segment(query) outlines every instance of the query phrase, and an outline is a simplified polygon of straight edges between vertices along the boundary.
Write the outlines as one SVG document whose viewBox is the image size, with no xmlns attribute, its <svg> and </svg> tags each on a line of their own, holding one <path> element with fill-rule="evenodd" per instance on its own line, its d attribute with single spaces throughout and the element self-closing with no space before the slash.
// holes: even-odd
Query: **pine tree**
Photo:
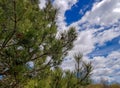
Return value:
<svg viewBox="0 0 120 88">
<path fill-rule="evenodd" d="M 65 31 L 58 36 L 57 35 L 58 33 L 56 24 L 55 20 L 56 20 L 57 11 L 51 4 L 50 0 L 48 0 L 47 5 L 46 3 L 46 8 L 42 9 L 39 8 L 39 0 L 0 0 L 0 76 L 2 76 L 2 78 L 0 78 L 0 88 L 78 88 L 82 85 L 86 85 L 89 81 L 91 69 L 91 64 L 87 63 L 89 64 L 84 63 L 81 65 L 83 69 L 84 70 L 80 70 L 80 66 L 79 65 L 82 57 L 80 55 L 76 56 L 75 55 L 76 63 L 76 68 L 75 72 L 65 71 L 65 72 L 60 69 L 59 66 L 69 50 L 71 50 L 73 46 L 73 41 L 76 39 L 77 35 L 74 28 L 70 28 L 69 30 Z M 83 76 L 79 76 L 79 73 L 83 74 L 81 75 Z M 52 71 L 51 68 L 55 68 Z"/>
<path fill-rule="evenodd" d="M 76 33 L 74 28 L 71 28 L 67 31 L 61 34 L 61 38 L 56 38 L 57 30 L 56 21 L 55 23 L 57 10 L 53 8 L 49 0 L 47 4 L 46 8 L 41 10 L 39 7 L 39 0 L 0 0 L 0 74 L 3 78 L 0 81 L 0 86 L 2 86 L 2 88 L 23 88 L 23 87 L 30 78 L 37 78 L 42 79 L 42 77 L 48 76 L 45 74 L 48 74 L 51 67 L 58 67 L 58 66 L 62 61 L 64 57 L 67 53 L 73 46 L 73 42 L 76 38 Z M 29 62 L 33 62 L 34 66 L 30 67 Z M 47 56 L 48 57 L 52 58 L 48 61 L 46 61 Z"/>
<path fill-rule="evenodd" d="M 75 67 L 75 72 L 74 73 L 76 74 L 77 80 L 76 88 L 80 88 L 80 86 L 85 86 L 91 83 L 91 78 L 90 80 L 91 72 L 93 69 L 91 63 L 92 62 L 87 63 L 84 61 L 83 61 L 82 57 L 84 56 L 81 54 L 79 54 L 74 56 L 76 62 Z"/>
</svg>

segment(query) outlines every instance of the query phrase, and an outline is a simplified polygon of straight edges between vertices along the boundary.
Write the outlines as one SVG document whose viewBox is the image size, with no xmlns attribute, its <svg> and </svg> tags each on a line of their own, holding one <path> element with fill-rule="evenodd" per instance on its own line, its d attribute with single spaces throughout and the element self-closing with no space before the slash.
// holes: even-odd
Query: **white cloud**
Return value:
<svg viewBox="0 0 120 88">
<path fill-rule="evenodd" d="M 75 60 L 71 57 L 66 57 L 61 65 L 61 68 L 64 70 L 69 70 L 73 71 L 75 68 Z"/>
<path fill-rule="evenodd" d="M 92 62 L 93 68 L 94 68 L 92 72 L 92 76 L 91 78 L 95 81 L 100 82 L 104 77 L 104 81 L 111 82 L 119 81 L 120 80 L 116 80 L 116 76 L 119 76 L 120 75 L 120 71 L 117 71 L 119 68 L 120 70 L 119 66 L 120 68 L 120 58 L 119 60 L 120 56 L 120 51 L 112 51 L 114 52 L 110 53 L 107 57 L 101 56 L 94 57 L 93 59 L 89 59 L 89 58 L 84 56 L 83 59 L 83 60 L 90 61 Z M 69 59 L 70 58 L 72 57 L 67 57 L 68 59 L 67 59 L 63 62 L 61 66 L 63 69 L 64 70 L 69 70 L 67 69 L 74 70 L 75 63 L 74 59 Z"/>
<path fill-rule="evenodd" d="M 57 21 L 58 29 L 60 30 L 64 30 L 68 27 L 66 27 L 66 22 L 63 20 L 65 20 L 65 16 L 64 15 L 67 9 L 68 10 L 79 0 L 55 0 L 53 3 L 54 7 L 59 9 L 57 16 L 56 23 Z"/>
<path fill-rule="evenodd" d="M 96 43 L 100 43 L 98 44 L 103 45 L 105 42 L 110 41 L 116 37 L 120 36 L 120 27 L 116 28 L 111 28 L 108 30 L 106 30 L 97 34 L 96 39 Z"/>
<path fill-rule="evenodd" d="M 110 41 L 115 38 L 119 36 L 120 36 L 120 25 L 118 21 L 120 18 L 119 7 L 120 9 L 120 1 L 118 0 L 103 0 L 100 2 L 96 2 L 93 7 L 92 10 L 87 12 L 79 21 L 75 22 L 68 27 L 75 26 L 77 30 L 81 30 L 83 31 L 78 31 L 78 35 L 79 34 L 77 39 L 74 43 L 74 47 L 72 51 L 69 52 L 69 56 L 73 57 L 72 56 L 73 54 L 77 52 L 81 52 L 85 55 L 92 52 L 96 47 L 95 44 L 103 45 L 108 41 Z M 93 63 L 94 69 L 93 74 L 93 78 L 99 80 L 100 80 L 104 77 L 107 80 L 111 81 L 115 81 L 115 79 L 113 76 L 111 79 L 111 76 L 119 74 L 119 71 L 116 72 L 116 71 L 120 65 L 120 59 L 119 61 L 120 56 L 120 52 L 118 51 L 114 51 L 106 57 L 102 56 L 95 57 L 91 60 Z M 61 29 L 62 27 L 64 28 L 66 27 L 66 23 L 62 20 L 66 19 L 64 17 L 64 12 L 63 14 L 61 10 L 60 17 L 61 17 L 64 18 L 60 21 L 62 22 L 58 22 L 58 24 L 61 23 L 64 23 L 62 24 L 61 24 Z M 67 64 L 67 61 L 65 66 L 67 69 L 70 68 L 70 67 L 73 62 Z M 99 28 L 95 28 L 94 25 L 100 25 L 100 27 Z M 65 8 L 69 8 L 67 6 L 67 4 Z M 87 57 L 86 59 L 89 61 Z M 62 26 L 62 25 L 64 24 L 64 26 Z M 82 57 L 85 58 L 85 57 L 86 56 Z M 73 70 L 73 65 L 72 68 Z M 58 18 L 60 19 L 62 18 Z"/>
<path fill-rule="evenodd" d="M 74 53 L 78 52 L 82 52 L 84 55 L 84 59 L 89 61 L 89 57 L 86 56 L 87 54 L 92 52 L 96 47 L 95 44 L 103 45 L 106 43 L 104 42 L 110 41 L 115 38 L 119 36 L 120 36 L 120 25 L 118 21 L 120 18 L 120 0 L 96 0 L 96 2 L 93 6 L 91 10 L 87 12 L 86 13 L 79 21 L 75 22 L 68 27 L 66 26 L 66 22 L 63 20 L 67 19 L 65 18 L 65 14 L 66 10 L 68 10 L 79 0 L 55 0 L 53 4 L 55 6 L 53 7 L 59 8 L 59 9 L 56 20 L 58 27 L 59 30 L 63 30 L 73 26 L 77 29 L 78 33 L 79 34 L 77 39 L 74 43 L 74 47 L 72 51 L 69 52 L 69 56 L 71 56 L 72 57 Z M 117 68 L 118 70 L 120 66 L 120 51 L 115 51 L 111 53 L 106 57 L 102 56 L 99 56 L 95 57 L 91 60 L 93 63 L 94 68 L 93 75 L 93 79 L 100 80 L 103 78 L 110 81 L 113 81 L 117 78 L 113 77 L 114 78 L 108 77 L 111 76 L 120 74 L 120 72 L 118 71 L 116 72 Z M 74 69 L 74 61 L 72 60 L 66 60 L 62 65 L 63 69 Z M 43 1 L 43 5 L 40 5 L 44 7 L 45 3 L 45 0 L 40 0 Z M 99 28 L 95 28 L 94 25 L 98 25 L 100 26 Z M 110 28 L 105 28 L 108 27 Z M 81 30 L 83 31 L 78 31 Z M 120 40 L 119 43 L 120 45 Z"/>
<path fill-rule="evenodd" d="M 120 13 L 120 8 L 115 8 L 113 11 L 113 12 Z"/>
<path fill-rule="evenodd" d="M 58 30 L 63 30 L 67 29 L 65 19 L 66 19 L 65 16 L 64 16 L 66 11 L 70 9 L 71 9 L 71 7 L 79 0 L 54 0 L 53 5 L 54 7 L 58 9 L 58 12 L 56 18 L 56 23 L 58 27 Z M 47 0 L 40 0 L 40 4 L 39 5 L 40 9 L 42 9 L 46 7 Z"/>
<path fill-rule="evenodd" d="M 91 23 L 89 24 L 94 24 L 107 25 L 112 24 L 116 22 L 117 22 L 117 21 L 120 17 L 120 13 L 115 14 L 117 13 L 115 12 L 114 11 L 114 10 L 120 8 L 120 6 L 117 4 L 120 3 L 120 1 L 118 0 L 102 0 L 101 2 L 94 4 L 94 5 L 91 11 L 87 12 L 85 16 L 83 17 L 81 21 L 83 21 L 83 22 L 87 20 L 89 22 Z"/>
<path fill-rule="evenodd" d="M 94 43 L 95 39 L 94 41 L 93 32 L 95 31 L 91 30 L 87 30 L 85 31 L 79 32 L 78 35 L 77 39 L 74 43 L 74 47 L 72 51 L 70 51 L 70 55 L 72 55 L 77 52 L 83 53 L 85 55 L 89 53 L 95 48 Z"/>
<path fill-rule="evenodd" d="M 46 4 L 47 0 L 40 0 L 40 4 L 39 5 L 40 9 L 42 9 L 46 7 Z"/>
<path fill-rule="evenodd" d="M 114 11 L 118 10 L 117 11 L 118 12 L 119 7 L 120 9 L 120 1 L 118 0 L 103 0 L 100 2 L 96 2 L 93 6 L 92 10 L 91 10 L 87 12 L 86 13 L 82 18 L 82 19 L 72 24 L 73 25 L 79 26 L 80 24 L 86 22 L 86 21 L 89 22 L 90 25 L 94 24 L 103 25 L 107 26 L 116 22 L 117 22 L 117 21 L 120 17 L 120 13 L 118 13 L 114 12 Z"/>
<path fill-rule="evenodd" d="M 76 43 L 74 48 L 73 51 L 81 51 L 82 49 L 83 53 L 89 53 L 95 49 L 95 44 L 98 44 L 102 46 L 103 45 L 108 41 L 110 41 L 115 38 L 119 36 L 120 36 L 120 25 L 118 21 L 120 18 L 120 13 L 117 13 L 112 10 L 119 8 L 120 8 L 120 1 L 118 0 L 103 0 L 100 2 L 96 2 L 93 7 L 92 10 L 87 12 L 79 21 L 75 22 L 68 27 L 75 26 L 77 30 L 83 30 L 83 31 L 79 33 L 77 41 L 76 42 L 78 43 Z M 94 25 L 100 25 L 100 28 L 95 28 Z M 109 27 L 109 29 L 107 29 L 105 28 Z"/>
<path fill-rule="evenodd" d="M 93 63 L 94 68 L 93 73 L 93 78 L 96 77 L 98 77 L 96 78 L 100 80 L 102 76 L 107 76 L 105 77 L 111 78 L 110 76 L 113 76 L 112 79 L 109 79 L 109 81 L 112 81 L 114 79 L 115 80 L 114 76 L 115 76 L 119 75 L 120 71 L 119 72 L 120 67 L 119 69 L 120 65 L 120 58 L 119 60 L 120 56 L 120 51 L 115 51 L 111 53 L 106 57 L 103 56 L 99 56 L 95 57 L 91 60 Z"/>
</svg>

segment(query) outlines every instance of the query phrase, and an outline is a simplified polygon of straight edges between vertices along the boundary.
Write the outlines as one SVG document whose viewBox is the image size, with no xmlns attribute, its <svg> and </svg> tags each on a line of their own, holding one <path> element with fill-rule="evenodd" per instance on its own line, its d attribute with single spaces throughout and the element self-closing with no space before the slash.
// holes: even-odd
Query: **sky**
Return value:
<svg viewBox="0 0 120 88">
<path fill-rule="evenodd" d="M 65 69 L 69 69 L 73 70 L 75 62 L 74 64 L 73 54 L 75 53 L 79 53 L 79 52 L 83 53 L 83 60 L 88 61 L 88 62 L 91 61 L 94 69 L 92 72 L 92 77 L 91 77 L 95 82 L 99 82 L 101 80 L 105 80 L 109 82 L 115 82 L 120 83 L 120 0 L 53 0 L 53 5 L 55 8 L 59 8 L 59 10 L 56 19 L 56 23 L 58 26 L 58 30 L 60 31 L 69 29 L 71 27 L 75 27 L 78 34 L 77 40 L 74 42 L 74 46 L 72 50 L 70 51 L 68 56 L 66 57 L 61 66 L 65 71 Z M 45 7 L 45 4 L 47 0 L 40 0 L 40 7 L 41 9 Z"/>
</svg>

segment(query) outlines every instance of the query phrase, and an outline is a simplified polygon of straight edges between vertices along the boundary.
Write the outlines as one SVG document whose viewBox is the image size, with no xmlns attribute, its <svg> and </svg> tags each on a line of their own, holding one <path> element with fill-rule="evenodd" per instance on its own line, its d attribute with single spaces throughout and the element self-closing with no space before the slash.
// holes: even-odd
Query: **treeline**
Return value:
<svg viewBox="0 0 120 88">
<path fill-rule="evenodd" d="M 113 84 L 109 85 L 105 84 L 91 84 L 86 87 L 87 88 L 120 88 L 120 84 Z"/>
</svg>

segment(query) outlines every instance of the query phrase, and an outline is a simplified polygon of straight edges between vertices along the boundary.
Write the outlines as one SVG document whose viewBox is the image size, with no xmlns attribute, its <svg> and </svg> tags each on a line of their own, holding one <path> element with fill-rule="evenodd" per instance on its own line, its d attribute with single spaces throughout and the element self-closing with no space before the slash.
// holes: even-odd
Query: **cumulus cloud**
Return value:
<svg viewBox="0 0 120 88">
<path fill-rule="evenodd" d="M 120 1 L 118 0 L 103 0 L 100 2 L 96 2 L 93 6 L 92 10 L 88 11 L 79 21 L 75 22 L 68 27 L 75 26 L 78 32 L 78 37 L 76 41 L 74 42 L 74 46 L 73 50 L 69 52 L 69 56 L 72 56 L 74 53 L 78 52 L 82 52 L 84 55 L 83 59 L 88 53 L 90 53 L 97 47 L 94 45 L 98 44 L 99 46 L 103 46 L 106 42 L 110 41 L 115 38 L 120 36 L 120 26 L 119 22 L 120 16 L 119 10 L 120 6 Z M 115 75 L 117 76 L 119 73 L 119 71 L 118 67 L 120 66 L 120 62 L 119 57 L 120 59 L 120 52 L 118 51 L 114 51 L 107 56 L 108 57 L 100 56 L 95 57 L 91 60 L 93 63 L 94 70 L 93 73 L 93 79 L 100 80 L 103 78 L 104 78 L 109 81 L 115 81 Z M 114 77 L 112 77 L 113 75 L 114 73 Z M 89 58 L 88 56 L 87 60 Z M 103 51 L 102 53 L 104 53 Z"/>
<path fill-rule="evenodd" d="M 78 21 L 73 23 L 69 26 L 67 28 L 65 20 L 66 19 L 65 14 L 66 10 L 68 10 L 79 0 L 54 0 L 53 5 L 54 7 L 59 9 L 56 19 L 57 24 L 58 26 L 58 30 L 62 30 L 67 29 L 72 26 L 74 26 L 76 29 L 78 33 L 78 37 L 76 41 L 74 43 L 74 47 L 69 53 L 69 57 L 72 57 L 74 53 L 80 52 L 84 54 L 84 60 L 91 61 L 93 62 L 94 69 L 93 74 L 92 76 L 94 80 L 100 80 L 104 78 L 106 80 L 113 81 L 117 78 L 116 76 L 120 75 L 119 66 L 120 68 L 120 59 L 119 61 L 120 55 L 120 51 L 114 51 L 107 56 L 108 57 L 103 56 L 99 56 L 99 55 L 89 60 L 90 57 L 87 57 L 87 54 L 91 53 L 92 51 L 96 49 L 96 44 L 100 45 L 98 46 L 103 46 L 106 42 L 110 41 L 115 38 L 120 36 L 120 0 L 96 0 L 96 4 L 95 2 L 91 10 L 86 12 L 86 14 Z M 73 59 L 69 59 L 65 61 L 63 61 L 65 62 L 61 65 L 63 69 L 74 69 L 74 61 Z M 45 7 L 46 0 L 39 0 L 42 2 L 40 6 L 43 8 Z M 82 12 L 82 11 L 83 10 L 79 11 Z M 111 76 L 115 75 L 114 76 L 114 77 Z M 119 43 L 120 45 L 120 40 Z"/>
<path fill-rule="evenodd" d="M 93 68 L 94 66 L 93 75 L 93 79 L 101 80 L 101 79 L 103 76 L 109 80 L 107 81 L 113 81 L 114 80 L 115 82 L 115 78 L 113 77 L 118 76 L 119 76 L 120 71 L 119 73 L 120 67 L 119 69 L 120 65 L 120 58 L 119 60 L 120 56 L 120 51 L 114 51 L 107 56 L 108 57 L 100 56 L 95 57 L 91 60 L 93 63 Z M 112 80 L 111 78 L 112 76 Z"/>
<path fill-rule="evenodd" d="M 78 36 L 78 38 L 75 44 L 75 46 L 73 50 L 74 51 L 78 50 L 77 51 L 82 50 L 84 54 L 85 53 L 87 54 L 94 50 L 96 46 L 95 45 L 97 44 L 101 46 L 105 44 L 106 42 L 110 41 L 115 38 L 119 36 L 120 36 L 120 26 L 119 21 L 120 17 L 120 13 L 113 12 L 115 11 L 113 10 L 120 8 L 120 1 L 118 0 L 112 1 L 114 0 L 103 0 L 100 2 L 96 2 L 93 6 L 93 7 L 90 11 L 86 12 L 86 13 L 79 21 L 75 22 L 68 27 L 75 26 L 79 33 L 79 30 L 81 30 Z M 99 27 L 96 27 L 97 26 Z M 79 47 L 79 50 L 78 49 Z"/>
<path fill-rule="evenodd" d="M 72 55 L 75 53 L 79 52 L 84 54 L 85 55 L 89 53 L 95 48 L 94 43 L 94 35 L 93 37 L 94 30 L 85 30 L 87 31 L 82 31 L 78 33 L 78 35 L 77 39 L 74 43 L 74 47 L 73 47 L 72 51 L 69 52 L 71 56 Z"/>
<path fill-rule="evenodd" d="M 56 20 L 57 26 L 58 24 L 58 29 L 61 30 L 67 29 L 66 24 L 67 23 L 63 20 L 65 20 L 65 16 L 64 15 L 66 11 L 67 10 L 71 9 L 71 7 L 79 0 L 56 0 L 53 2 L 53 6 L 58 9 L 59 9 Z"/>
<path fill-rule="evenodd" d="M 66 57 L 61 65 L 61 68 L 64 70 L 68 70 L 73 71 L 75 68 L 75 60 L 71 57 Z"/>
<path fill-rule="evenodd" d="M 83 17 L 81 21 L 83 21 L 83 22 L 87 20 L 89 22 L 92 24 L 96 24 L 105 25 L 113 24 L 113 23 L 117 22 L 117 21 L 120 17 L 120 13 L 115 13 L 118 12 L 119 12 L 120 8 L 120 1 L 118 0 L 102 0 L 101 2 L 95 3 L 91 11 L 87 12 L 85 16 Z"/>
<path fill-rule="evenodd" d="M 119 26 L 116 28 L 111 27 L 109 30 L 104 30 L 104 31 L 97 34 L 96 37 L 96 41 L 95 39 L 96 43 L 100 43 L 98 44 L 103 45 L 105 42 L 110 41 L 115 38 L 119 36 L 120 36 L 120 26 Z"/>
</svg>

